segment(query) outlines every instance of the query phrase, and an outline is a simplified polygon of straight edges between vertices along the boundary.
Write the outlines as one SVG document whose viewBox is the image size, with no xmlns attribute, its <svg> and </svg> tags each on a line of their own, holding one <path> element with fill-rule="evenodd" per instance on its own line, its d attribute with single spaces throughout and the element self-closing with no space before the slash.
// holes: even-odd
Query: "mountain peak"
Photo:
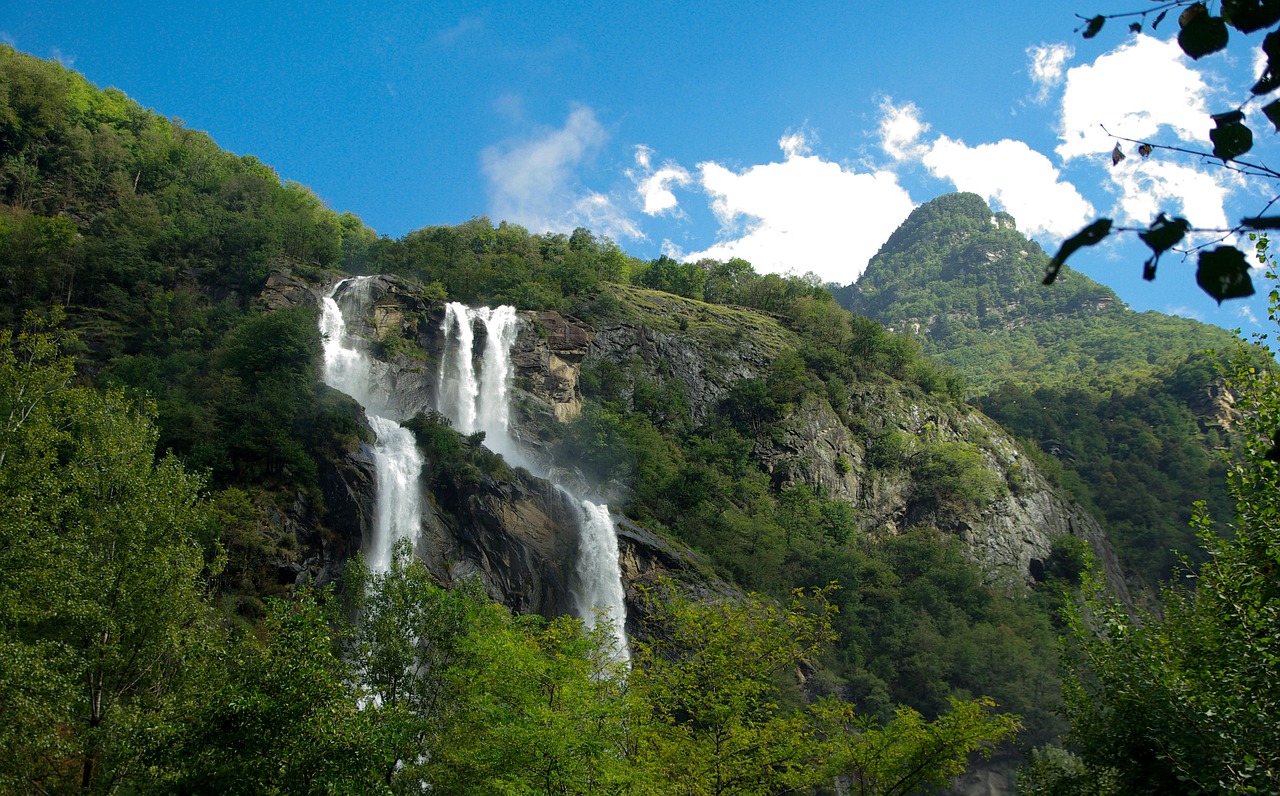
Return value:
<svg viewBox="0 0 1280 796">
<path fill-rule="evenodd" d="M 1160 361 L 1170 365 L 1193 352 L 1228 342 L 1229 335 L 1196 322 L 1153 313 L 1134 314 L 1111 289 L 1066 268 L 1052 287 L 1040 284 L 1048 258 L 1038 245 L 1017 231 L 1015 220 L 1007 213 L 993 212 L 982 198 L 969 192 L 943 195 L 918 207 L 881 248 L 857 283 L 835 292 L 846 308 L 874 319 L 891 328 L 918 336 L 928 353 L 960 371 L 975 389 L 982 390 L 1008 378 L 1047 382 L 1112 372 L 1121 362 L 1148 368 Z"/>
</svg>

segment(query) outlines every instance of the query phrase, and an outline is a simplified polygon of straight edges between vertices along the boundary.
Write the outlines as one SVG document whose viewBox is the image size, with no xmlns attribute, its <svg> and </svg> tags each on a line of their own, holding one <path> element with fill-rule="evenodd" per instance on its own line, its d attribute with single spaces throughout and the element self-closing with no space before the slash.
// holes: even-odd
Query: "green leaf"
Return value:
<svg viewBox="0 0 1280 796">
<path fill-rule="evenodd" d="M 1262 108 L 1263 113 L 1278 131 L 1280 131 L 1280 100 L 1275 100 Z"/>
<path fill-rule="evenodd" d="M 1277 70 L 1273 69 L 1269 61 L 1257 82 L 1251 88 L 1251 93 L 1257 96 L 1269 93 L 1280 86 L 1280 75 L 1277 75 Z"/>
<path fill-rule="evenodd" d="M 1105 17 L 1101 15 L 1097 15 L 1087 21 L 1085 29 L 1082 34 L 1084 39 L 1091 39 L 1097 36 L 1103 27 L 1105 21 Z"/>
<path fill-rule="evenodd" d="M 1152 249 L 1153 255 L 1144 264 L 1143 278 L 1148 281 L 1154 280 L 1156 272 L 1156 267 L 1161 254 L 1177 244 L 1185 235 L 1189 227 L 1187 220 L 1182 218 L 1168 219 L 1162 212 L 1147 231 L 1139 233 L 1139 238 Z"/>
<path fill-rule="evenodd" d="M 1228 33 L 1226 25 L 1222 18 L 1209 15 L 1203 3 L 1198 3 L 1184 11 L 1180 18 L 1182 29 L 1178 36 L 1178 44 L 1184 52 L 1194 60 L 1225 48 L 1228 42 Z"/>
<path fill-rule="evenodd" d="M 1271 26 L 1280 21 L 1280 0 L 1222 0 L 1222 16 L 1230 25 L 1243 33 L 1251 33 Z"/>
<path fill-rule="evenodd" d="M 1151 28 L 1153 31 L 1157 29 L 1158 25 L 1164 20 L 1167 15 L 1167 9 L 1159 13 L 1151 24 Z"/>
<path fill-rule="evenodd" d="M 1129 29 L 1131 33 L 1139 33 L 1142 31 L 1142 27 L 1141 23 L 1136 22 L 1130 24 Z"/>
<path fill-rule="evenodd" d="M 1125 159 L 1126 157 L 1118 143 L 1117 142 L 1110 156 L 1112 166 L 1117 165 Z"/>
<path fill-rule="evenodd" d="M 1112 224 L 1112 220 L 1103 218 L 1094 222 L 1064 242 L 1047 266 L 1043 284 L 1050 285 L 1055 281 L 1062 266 L 1068 257 L 1082 247 L 1095 245 L 1109 234 Z"/>
<path fill-rule="evenodd" d="M 1148 143 L 1141 143 L 1139 146 L 1137 151 L 1141 157 L 1146 158 L 1153 152 L 1153 146 Z"/>
<path fill-rule="evenodd" d="M 1209 133 L 1214 146 L 1214 156 L 1226 161 L 1234 159 L 1248 152 L 1252 148 L 1253 138 L 1251 130 L 1243 124 L 1244 113 L 1236 110 L 1210 116 L 1217 126 Z"/>
<path fill-rule="evenodd" d="M 1253 295 L 1255 291 L 1249 273 L 1249 268 L 1244 254 L 1233 246 L 1221 246 L 1201 254 L 1196 277 L 1197 284 L 1220 304 L 1224 300 L 1232 298 L 1241 298 Z"/>
</svg>

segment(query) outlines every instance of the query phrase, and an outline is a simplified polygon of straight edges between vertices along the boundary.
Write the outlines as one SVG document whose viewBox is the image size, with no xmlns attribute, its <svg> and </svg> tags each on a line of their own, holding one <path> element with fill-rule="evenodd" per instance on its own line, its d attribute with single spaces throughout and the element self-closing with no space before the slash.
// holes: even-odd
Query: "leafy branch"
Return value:
<svg viewBox="0 0 1280 796">
<path fill-rule="evenodd" d="M 1045 270 L 1044 285 L 1053 283 L 1067 258 L 1083 247 L 1096 245 L 1113 232 L 1136 232 L 1153 253 L 1144 263 L 1143 279 L 1153 280 L 1161 254 L 1172 249 L 1188 254 L 1199 251 L 1197 284 L 1220 303 L 1225 299 L 1247 297 L 1255 292 L 1245 254 L 1226 240 L 1238 234 L 1280 229 L 1280 215 L 1266 215 L 1280 198 L 1277 194 L 1260 212 L 1229 229 L 1194 229 L 1185 218 L 1169 218 L 1161 212 L 1147 229 L 1115 227 L 1110 219 L 1098 219 L 1064 242 Z M 1218 0 L 1215 14 L 1203 0 L 1168 0 L 1145 10 L 1087 17 L 1077 15 L 1084 23 L 1075 30 L 1088 40 L 1097 36 L 1108 20 L 1139 18 L 1128 26 L 1131 33 L 1141 33 L 1150 16 L 1149 30 L 1155 31 L 1171 10 L 1179 9 L 1177 44 L 1193 61 L 1227 48 L 1230 38 L 1229 27 L 1247 35 L 1280 24 L 1280 0 Z M 1254 146 L 1253 130 L 1244 123 L 1247 104 L 1280 89 L 1280 26 L 1266 35 L 1259 47 L 1266 60 L 1262 73 L 1249 90 L 1251 96 L 1237 107 L 1209 116 L 1214 126 L 1208 133 L 1214 149 L 1210 152 L 1131 139 L 1104 131 L 1118 142 L 1109 156 L 1114 167 L 1126 158 L 1119 141 L 1137 145 L 1138 154 L 1144 158 L 1159 150 L 1216 162 L 1221 168 L 1251 178 L 1280 182 L 1280 172 L 1258 162 L 1241 160 Z M 1174 249 L 1190 233 L 1220 233 L 1218 240 L 1183 250 Z M 1261 108 L 1264 117 L 1280 132 L 1280 99 L 1273 99 Z"/>
</svg>

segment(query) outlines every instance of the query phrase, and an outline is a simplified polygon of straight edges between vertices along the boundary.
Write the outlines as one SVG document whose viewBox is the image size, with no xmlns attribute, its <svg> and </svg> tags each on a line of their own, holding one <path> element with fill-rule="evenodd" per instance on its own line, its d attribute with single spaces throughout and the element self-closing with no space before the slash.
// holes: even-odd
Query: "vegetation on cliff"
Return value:
<svg viewBox="0 0 1280 796">
<path fill-rule="evenodd" d="M 836 291 L 844 306 L 913 336 L 929 355 L 951 366 L 966 379 L 976 405 L 1023 440 L 1034 460 L 1102 519 L 1128 566 L 1152 584 L 1170 578 L 1180 555 L 1203 558 L 1189 523 L 1193 501 L 1207 500 L 1213 520 L 1225 523 L 1230 515 L 1219 451 L 1229 444 L 1216 372 L 1236 340 L 1229 332 L 1194 321 L 1151 312 L 1133 313 L 1109 289 L 1065 267 L 1052 287 L 1038 283 L 1048 257 L 1017 231 L 1012 217 L 991 211 L 979 196 L 953 193 L 920 206 L 882 248 L 858 283 Z"/>
</svg>

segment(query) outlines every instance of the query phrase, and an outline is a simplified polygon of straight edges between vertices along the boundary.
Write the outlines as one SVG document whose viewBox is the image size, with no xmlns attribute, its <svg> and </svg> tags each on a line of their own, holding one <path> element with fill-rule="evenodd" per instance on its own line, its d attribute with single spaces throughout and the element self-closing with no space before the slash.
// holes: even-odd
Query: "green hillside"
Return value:
<svg viewBox="0 0 1280 796">
<path fill-rule="evenodd" d="M 0 46 L 0 625 L 0 747 L 0 790 L 19 792 L 277 793 L 492 792 L 698 792 L 731 773 L 744 793 L 821 793 L 836 775 L 880 782 L 941 783 L 1021 725 L 1023 744 L 1047 742 L 1062 730 L 1056 656 L 1057 610 L 1081 575 L 1086 546 L 1107 547 L 1001 429 L 965 402 L 963 381 L 923 354 L 917 342 L 840 308 L 824 288 L 801 279 L 756 274 L 746 262 L 642 262 L 588 231 L 539 234 L 483 218 L 386 239 L 273 172 L 60 67 Z M 705 562 L 694 586 L 655 577 L 635 585 L 634 667 L 612 666 L 600 639 L 574 617 L 515 616 L 473 580 L 404 560 L 390 573 L 370 574 L 357 562 L 371 485 L 368 420 L 354 402 L 321 384 L 317 300 L 337 277 L 383 273 L 413 310 L 379 331 L 378 354 L 425 374 L 442 301 L 508 302 L 530 312 L 529 346 L 548 345 L 552 316 L 593 344 L 577 354 L 580 413 L 571 422 L 531 424 L 540 446 L 611 490 L 610 501 L 666 559 Z M 416 423 L 439 516 L 520 522 L 538 486 L 425 413 Z M 503 552 L 483 550 L 465 563 L 476 569 Z"/>
<path fill-rule="evenodd" d="M 1015 220 L 1006 213 L 995 213 L 977 195 L 960 193 L 942 196 L 919 207 L 882 247 L 858 282 L 835 292 L 842 305 L 920 339 L 927 354 L 961 372 L 975 395 L 989 392 L 994 386 L 1011 380 L 1028 388 L 1069 383 L 1121 383 L 1180 365 L 1190 356 L 1209 349 L 1230 349 L 1235 335 L 1204 323 L 1154 312 L 1134 313 L 1110 289 L 1068 268 L 1052 287 L 1040 285 L 1048 258 L 1036 243 L 1017 232 Z"/>
<path fill-rule="evenodd" d="M 1201 555 L 1189 523 L 1193 501 L 1207 500 L 1214 518 L 1223 522 L 1230 516 L 1218 451 L 1228 443 L 1229 403 L 1219 389 L 1215 362 L 1235 348 L 1234 334 L 1190 319 L 1128 310 L 1111 290 L 1066 267 L 1054 286 L 1040 285 L 1047 256 L 1018 231 L 1010 215 L 993 212 L 979 196 L 953 193 L 920 206 L 883 247 L 858 283 L 835 291 L 842 305 L 915 337 L 930 356 L 953 367 L 967 382 L 974 403 L 1024 440 L 1039 462 L 1103 520 L 1129 564 L 1149 581 L 1169 578 L 1177 562 L 1176 549 L 1198 560 Z"/>
</svg>

